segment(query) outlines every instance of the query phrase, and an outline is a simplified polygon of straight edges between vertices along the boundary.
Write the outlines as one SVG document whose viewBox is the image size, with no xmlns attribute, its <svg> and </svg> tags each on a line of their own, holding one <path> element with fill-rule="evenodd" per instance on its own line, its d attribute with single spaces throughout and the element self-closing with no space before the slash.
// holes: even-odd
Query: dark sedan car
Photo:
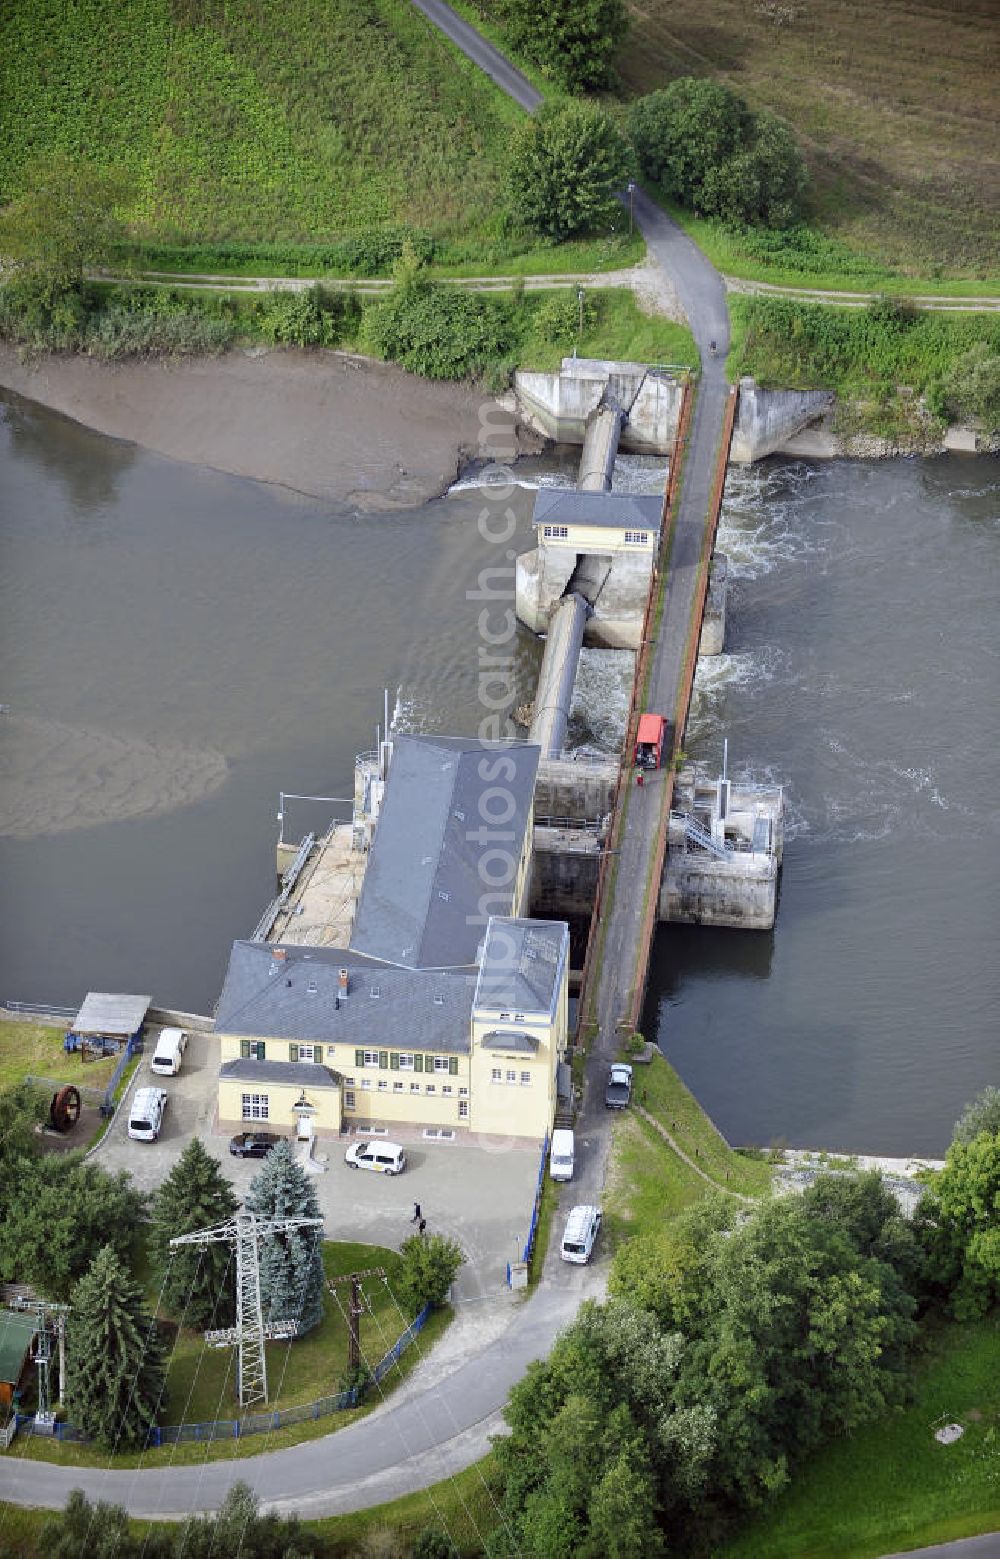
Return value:
<svg viewBox="0 0 1000 1559">
<path fill-rule="evenodd" d="M 230 1153 L 236 1156 L 261 1158 L 267 1155 L 282 1139 L 279 1135 L 265 1132 L 245 1132 L 232 1137 L 229 1146 Z"/>
</svg>

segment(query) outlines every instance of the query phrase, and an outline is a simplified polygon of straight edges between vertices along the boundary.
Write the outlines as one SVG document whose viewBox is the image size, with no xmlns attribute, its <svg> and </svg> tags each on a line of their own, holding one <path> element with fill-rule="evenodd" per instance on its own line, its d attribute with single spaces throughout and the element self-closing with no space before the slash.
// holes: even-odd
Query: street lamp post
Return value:
<svg viewBox="0 0 1000 1559">
<path fill-rule="evenodd" d="M 627 186 L 627 190 L 629 198 L 629 234 L 631 239 L 633 234 L 634 212 L 634 195 L 636 188 L 636 184 L 634 180 L 629 180 Z"/>
</svg>

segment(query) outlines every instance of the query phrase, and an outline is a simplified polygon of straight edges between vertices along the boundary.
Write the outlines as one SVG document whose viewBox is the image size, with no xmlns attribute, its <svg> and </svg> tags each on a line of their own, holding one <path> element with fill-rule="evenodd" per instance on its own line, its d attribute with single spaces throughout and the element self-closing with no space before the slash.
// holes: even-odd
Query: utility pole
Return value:
<svg viewBox="0 0 1000 1559">
<path fill-rule="evenodd" d="M 303 1217 L 267 1219 L 245 1211 L 213 1228 L 176 1237 L 170 1241 L 171 1248 L 188 1244 L 233 1243 L 236 1255 L 236 1327 L 205 1332 L 205 1339 L 210 1347 L 237 1346 L 238 1399 L 242 1408 L 267 1399 L 265 1343 L 271 1340 L 289 1340 L 298 1334 L 298 1321 L 264 1321 L 260 1288 L 259 1251 L 262 1240 L 298 1229 L 322 1227 L 322 1219 Z"/>
<path fill-rule="evenodd" d="M 334 1298 L 337 1299 L 336 1289 L 345 1284 L 351 1285 L 348 1309 L 349 1343 L 348 1369 L 357 1370 L 361 1364 L 360 1320 L 364 1310 L 361 1288 L 361 1282 L 367 1278 L 378 1277 L 386 1280 L 385 1270 L 380 1266 L 341 1276 L 328 1281 L 328 1286 Z"/>
<path fill-rule="evenodd" d="M 577 295 L 579 307 L 579 322 L 578 337 L 582 337 L 583 325 L 583 313 L 585 293 L 584 289 L 578 285 L 577 291 Z"/>
<path fill-rule="evenodd" d="M 634 216 L 634 195 L 636 188 L 636 184 L 634 180 L 628 180 L 627 190 L 629 198 L 629 235 L 631 239 L 633 234 Z"/>
<path fill-rule="evenodd" d="M 34 1422 L 37 1430 L 52 1434 L 55 1419 L 51 1395 L 52 1333 L 56 1335 L 58 1344 L 60 1400 L 65 1398 L 65 1332 L 66 1316 L 71 1307 L 67 1304 L 52 1303 L 41 1300 L 19 1299 L 16 1303 L 18 1309 L 36 1315 L 37 1329 L 32 1360 L 38 1370 L 37 1389 L 37 1408 Z"/>
</svg>

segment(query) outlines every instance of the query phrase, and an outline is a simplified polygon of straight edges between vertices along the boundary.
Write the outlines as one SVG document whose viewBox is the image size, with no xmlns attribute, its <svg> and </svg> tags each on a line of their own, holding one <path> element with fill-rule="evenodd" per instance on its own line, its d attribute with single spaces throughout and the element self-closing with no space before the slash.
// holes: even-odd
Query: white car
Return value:
<svg viewBox="0 0 1000 1559">
<path fill-rule="evenodd" d="M 391 1175 L 400 1174 L 406 1167 L 406 1154 L 400 1145 L 388 1141 L 366 1140 L 351 1145 L 345 1155 L 345 1162 L 353 1169 L 367 1169 Z"/>
<path fill-rule="evenodd" d="M 574 1207 L 568 1217 L 561 1245 L 560 1253 L 562 1260 L 577 1264 L 585 1264 L 589 1262 L 602 1220 L 601 1210 L 594 1205 L 583 1204 Z"/>
</svg>

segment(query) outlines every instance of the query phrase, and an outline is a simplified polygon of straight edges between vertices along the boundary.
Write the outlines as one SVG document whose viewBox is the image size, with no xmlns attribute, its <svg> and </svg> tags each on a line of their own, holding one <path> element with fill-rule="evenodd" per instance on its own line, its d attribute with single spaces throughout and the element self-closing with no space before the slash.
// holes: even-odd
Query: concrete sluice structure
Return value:
<svg viewBox="0 0 1000 1559">
<path fill-rule="evenodd" d="M 546 640 L 528 740 L 542 748 L 535 798 L 532 904 L 535 913 L 583 917 L 591 914 L 618 782 L 619 762 L 577 764 L 564 749 L 582 645 L 638 650 L 663 519 L 661 499 L 612 491 L 612 477 L 618 447 L 666 454 L 676 437 L 682 394 L 681 381 L 668 373 L 635 364 L 565 359 L 559 374 L 516 376 L 522 410 L 551 437 L 583 444 L 576 489 L 544 489 L 537 494 L 534 517 L 538 546 L 516 560 L 517 617 Z M 692 767 L 677 777 L 658 910 L 660 920 L 768 930 L 774 923 L 782 844 L 782 791 L 708 778 Z M 728 576 L 727 558 L 713 554 L 699 642 L 699 654 L 716 655 L 724 648 Z"/>
</svg>

